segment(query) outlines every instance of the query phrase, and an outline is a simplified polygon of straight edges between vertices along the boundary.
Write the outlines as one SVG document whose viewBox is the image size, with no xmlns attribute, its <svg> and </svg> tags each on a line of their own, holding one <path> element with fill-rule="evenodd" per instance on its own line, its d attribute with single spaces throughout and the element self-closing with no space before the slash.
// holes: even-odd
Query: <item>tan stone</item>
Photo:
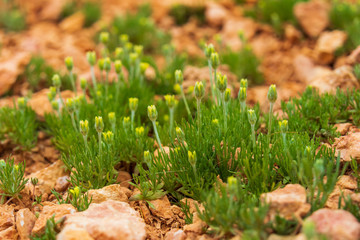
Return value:
<svg viewBox="0 0 360 240">
<path fill-rule="evenodd" d="M 128 188 L 122 187 L 118 184 L 114 184 L 102 188 L 102 189 L 89 190 L 88 193 L 89 198 L 92 198 L 92 203 L 100 203 L 109 200 L 119 201 L 124 202 L 128 202 L 128 198 L 131 196 L 131 192 Z"/>
<path fill-rule="evenodd" d="M 222 6 L 219 4 L 213 2 L 209 2 L 206 6 L 205 16 L 206 20 L 210 25 L 215 26 L 221 26 L 226 19 L 228 14 L 227 10 Z"/>
<path fill-rule="evenodd" d="M 84 13 L 80 11 L 68 17 L 61 22 L 60 22 L 59 26 L 61 30 L 71 33 L 81 30 L 84 24 L 85 18 Z"/>
<path fill-rule="evenodd" d="M 16 228 L 18 232 L 19 236 L 21 240 L 26 240 L 30 239 L 31 232 L 34 226 L 37 219 L 35 215 L 27 208 L 22 208 L 24 209 L 20 209 L 16 214 Z"/>
<path fill-rule="evenodd" d="M 166 195 L 161 198 L 156 200 L 154 200 L 150 201 L 154 208 L 151 207 L 149 208 L 152 214 L 158 217 L 165 219 L 170 219 L 173 217 L 173 213 L 171 210 L 171 205 Z"/>
<path fill-rule="evenodd" d="M 93 203 L 90 206 L 87 210 L 67 216 L 63 230 L 60 232 L 58 240 L 63 240 L 68 238 L 62 238 L 69 229 L 74 229 L 74 227 L 78 233 L 82 229 L 86 230 L 92 238 L 106 240 L 116 240 L 120 239 L 127 240 L 142 240 L 146 238 L 145 224 L 136 211 L 130 207 L 128 203 L 117 201 L 109 200 L 99 204 Z"/>
<path fill-rule="evenodd" d="M 351 213 L 344 210 L 321 209 L 314 212 L 308 219 L 314 221 L 316 228 L 317 232 L 324 234 L 330 238 L 328 239 L 337 240 L 354 240 L 360 238 L 360 224 L 357 220 Z"/>
<path fill-rule="evenodd" d="M 186 239 L 186 235 L 184 231 L 181 229 L 171 229 L 170 231 L 166 233 L 165 238 L 165 240 L 184 240 Z"/>
<path fill-rule="evenodd" d="M 131 182 L 132 178 L 130 174 L 128 173 L 130 172 L 124 171 L 119 171 L 116 181 L 116 182 L 120 184 L 121 187 L 126 187 L 127 189 L 130 185 L 129 182 Z"/>
<path fill-rule="evenodd" d="M 353 73 L 351 67 L 347 66 L 342 66 L 338 68 L 327 74 L 324 74 L 317 77 L 311 80 L 312 81 L 308 84 L 318 89 L 320 93 L 324 93 L 327 92 L 335 94 L 337 89 L 339 88 L 343 90 L 353 89 L 355 88 L 359 88 L 360 85 Z"/>
<path fill-rule="evenodd" d="M 306 203 L 306 193 L 305 188 L 298 184 L 287 184 L 284 188 L 280 188 L 274 191 L 269 193 L 265 193 L 261 195 L 261 199 L 266 202 L 270 204 L 270 208 L 269 213 L 271 218 L 278 214 L 283 217 L 287 219 L 292 219 L 295 215 L 295 217 L 304 216 L 307 214 L 310 209 L 310 204 Z"/>
<path fill-rule="evenodd" d="M 329 5 L 324 1 L 311 1 L 309 2 L 301 2 L 297 3 L 294 7 L 294 14 L 305 33 L 311 37 L 317 37 L 324 30 L 325 30 L 329 23 Z"/>
<path fill-rule="evenodd" d="M 321 33 L 316 43 L 315 49 L 315 53 L 317 58 L 317 62 L 321 64 L 329 64 L 333 61 L 335 57 L 334 54 L 337 49 L 343 46 L 347 38 L 347 34 L 342 31 L 337 30 L 333 31 L 329 31 Z"/>
<path fill-rule="evenodd" d="M 2 51 L 0 56 L 0 96 L 7 92 L 12 86 L 16 81 L 17 78 L 21 73 L 26 65 L 30 60 L 31 55 L 27 52 L 18 52 L 15 54 L 10 53 Z"/>
<path fill-rule="evenodd" d="M 61 233 L 57 235 L 57 240 L 80 240 L 78 239 L 85 240 L 94 240 L 86 230 L 87 229 L 81 228 L 80 228 L 74 225 L 75 226 L 71 225 L 73 226 L 66 227 Z"/>
<path fill-rule="evenodd" d="M 341 138 L 336 138 L 334 144 L 331 146 L 334 148 L 339 152 L 340 152 L 340 157 L 341 161 L 345 161 L 347 162 L 352 160 L 353 159 L 357 159 L 355 160 L 360 161 L 360 132 L 354 132 L 356 133 L 351 133 L 345 136 L 339 137 Z"/>
<path fill-rule="evenodd" d="M 341 123 L 333 125 L 336 127 L 336 131 L 340 133 L 342 135 L 344 135 L 349 132 L 350 128 L 354 127 L 355 126 L 350 123 Z"/>
<path fill-rule="evenodd" d="M 16 226 L 12 226 L 2 231 L 0 231 L 0 239 L 3 240 L 16 240 L 18 239 L 18 235 L 16 230 L 15 227 Z"/>
<path fill-rule="evenodd" d="M 36 177 L 39 181 L 36 187 L 36 192 L 40 192 L 42 194 L 46 194 L 44 193 L 50 194 L 52 189 L 54 188 L 59 177 L 62 177 L 67 175 L 66 171 L 65 166 L 61 160 L 58 160 L 50 166 L 40 170 L 28 176 L 29 179 L 34 178 Z M 33 190 L 33 186 L 30 181 L 26 184 L 26 187 L 24 187 L 29 189 L 32 194 Z"/>
<path fill-rule="evenodd" d="M 54 186 L 55 191 L 59 192 L 63 192 L 66 191 L 70 184 L 70 181 L 69 183 L 70 177 L 66 175 L 61 177 L 60 177 L 56 180 L 55 187 Z"/>
<path fill-rule="evenodd" d="M 12 206 L 7 205 L 3 204 L 4 205 L 0 205 L 0 231 L 2 231 L 14 225 L 15 224 L 14 209 Z"/>
<path fill-rule="evenodd" d="M 45 229 L 46 223 L 46 221 L 52 217 L 54 214 L 55 216 L 55 221 L 57 221 L 65 216 L 69 214 L 72 214 L 76 212 L 75 208 L 70 204 L 57 204 L 51 203 L 48 205 L 44 206 L 42 211 L 41 211 L 39 216 L 35 223 L 35 224 L 32 230 L 32 234 L 42 234 Z"/>
</svg>

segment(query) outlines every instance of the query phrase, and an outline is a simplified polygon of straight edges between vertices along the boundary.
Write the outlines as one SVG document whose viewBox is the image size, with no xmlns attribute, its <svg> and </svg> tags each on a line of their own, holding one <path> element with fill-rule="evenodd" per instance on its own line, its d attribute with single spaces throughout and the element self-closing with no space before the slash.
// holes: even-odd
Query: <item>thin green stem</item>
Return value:
<svg viewBox="0 0 360 240">
<path fill-rule="evenodd" d="M 74 112 L 73 112 L 70 114 L 71 118 L 72 124 L 76 132 L 77 130 L 78 132 L 77 128 L 74 117 Z"/>
<path fill-rule="evenodd" d="M 70 79 L 73 90 L 75 94 L 76 97 L 77 95 L 77 90 L 74 77 L 72 70 L 71 72 L 70 70 L 69 75 Z"/>
<path fill-rule="evenodd" d="M 156 125 L 156 122 L 154 121 L 152 121 L 153 126 L 156 138 L 158 143 L 161 150 L 162 152 L 163 150 L 162 145 L 159 137 Z"/>
<path fill-rule="evenodd" d="M 92 66 L 90 67 L 92 80 L 95 91 L 95 95 L 96 95 L 97 89 L 96 77 L 95 76 L 94 67 Z"/>
<path fill-rule="evenodd" d="M 173 132 L 174 116 L 174 108 L 169 108 L 170 121 L 170 125 L 169 130 L 170 138 L 173 139 Z"/>
<path fill-rule="evenodd" d="M 100 160 L 102 157 L 102 151 L 101 148 L 102 150 L 101 146 L 102 142 L 101 137 L 101 132 L 98 132 L 98 137 L 99 151 Z"/>
<path fill-rule="evenodd" d="M 251 127 L 252 135 L 253 149 L 255 149 L 256 142 L 255 133 L 255 125 L 252 124 Z"/>
<path fill-rule="evenodd" d="M 105 95 L 108 96 L 108 89 L 109 85 L 108 87 L 109 83 L 109 73 L 107 70 L 106 72 L 105 87 Z"/>
<path fill-rule="evenodd" d="M 220 101 L 221 101 L 219 96 L 219 92 L 216 86 L 217 80 L 217 69 L 214 69 L 214 87 L 213 91 L 215 91 L 216 98 L 215 103 L 215 104 L 220 105 Z"/>
<path fill-rule="evenodd" d="M 223 106 L 222 105 L 223 109 L 224 123 L 224 134 L 226 134 L 227 128 L 227 114 L 226 107 L 225 98 L 225 94 L 223 93 L 221 93 L 222 104 Z"/>
<path fill-rule="evenodd" d="M 210 59 L 208 59 L 209 74 L 210 80 L 210 86 L 212 94 L 213 102 L 214 103 L 216 103 L 215 96 L 213 81 L 212 74 L 212 67 Z"/>
<path fill-rule="evenodd" d="M 182 85 L 180 86 L 181 90 L 181 95 L 183 99 L 187 112 L 189 116 L 190 117 L 191 117 L 191 113 L 186 99 L 183 89 L 183 86 Z"/>
<path fill-rule="evenodd" d="M 200 143 L 201 126 L 201 99 L 197 99 L 197 114 L 198 130 L 198 143 Z"/>
<path fill-rule="evenodd" d="M 131 130 L 134 131 L 134 125 L 135 111 L 132 110 L 131 113 Z"/>
<path fill-rule="evenodd" d="M 273 105 L 274 104 L 270 102 L 269 116 L 269 120 L 268 133 L 268 143 L 270 146 L 271 141 L 270 143 L 271 139 L 271 132 L 272 124 L 271 126 L 272 120 Z"/>
</svg>

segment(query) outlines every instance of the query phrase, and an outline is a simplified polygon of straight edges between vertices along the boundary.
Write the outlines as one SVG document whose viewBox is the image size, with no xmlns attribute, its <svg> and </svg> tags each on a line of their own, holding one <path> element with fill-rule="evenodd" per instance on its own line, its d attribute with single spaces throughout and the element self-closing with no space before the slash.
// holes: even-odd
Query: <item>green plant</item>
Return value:
<svg viewBox="0 0 360 240">
<path fill-rule="evenodd" d="M 360 27 L 360 3 L 349 3 L 341 1 L 333 1 L 329 15 L 331 29 L 337 29 L 345 31 L 347 34 L 347 40 L 344 46 L 337 53 L 342 53 L 351 51 L 359 45 L 360 45 L 359 35 L 360 33 L 359 27 Z"/>
<path fill-rule="evenodd" d="M 176 4 L 172 6 L 170 10 L 169 15 L 174 18 L 176 24 L 179 25 L 183 25 L 187 23 L 193 17 L 197 19 L 199 24 L 201 25 L 205 23 L 205 6 L 189 6 L 181 4 Z"/>
<path fill-rule="evenodd" d="M 54 190 L 50 191 L 53 193 L 57 200 L 59 204 L 70 204 L 76 208 L 78 212 L 79 211 L 85 211 L 90 205 L 92 200 L 92 196 L 89 200 L 88 193 L 83 193 L 83 191 L 77 186 L 72 189 L 68 190 L 68 194 L 66 198 L 67 199 L 63 199 L 59 193 L 58 193 Z"/>
<path fill-rule="evenodd" d="M 217 185 L 217 191 L 213 190 L 204 195 L 204 200 L 203 205 L 205 210 L 203 211 L 198 210 L 200 218 L 207 223 L 216 234 L 221 237 L 228 237 L 232 235 L 236 235 L 241 231 L 247 230 L 248 231 L 256 231 L 255 237 L 259 239 L 265 239 L 267 225 L 264 221 L 268 211 L 268 205 L 260 202 L 258 198 L 252 194 L 249 193 L 242 182 L 233 177 L 230 177 L 226 186 Z"/>
<path fill-rule="evenodd" d="M 86 27 L 86 28 L 91 26 L 101 18 L 102 13 L 100 4 L 96 2 L 92 2 L 88 1 L 90 2 L 85 2 L 81 9 L 85 17 L 84 23 L 84 27 Z"/>
<path fill-rule="evenodd" d="M 262 73 L 259 68 L 260 60 L 256 56 L 253 51 L 251 47 L 244 40 L 245 46 L 238 52 L 231 51 L 230 48 L 226 49 L 222 55 L 221 54 L 221 59 L 222 63 L 228 65 L 231 71 L 240 79 L 244 78 L 248 79 L 250 84 L 260 84 L 264 82 L 264 78 Z"/>
<path fill-rule="evenodd" d="M 126 33 L 128 37 L 126 42 L 130 42 L 136 45 L 140 45 L 144 46 L 144 51 L 153 53 L 156 52 L 156 49 L 161 49 L 161 46 L 170 41 L 169 35 L 158 29 L 152 19 L 150 18 L 151 14 L 151 9 L 150 4 L 145 4 L 140 6 L 136 14 L 132 14 L 128 13 L 124 16 L 116 17 L 112 23 L 109 27 L 110 37 L 108 47 L 110 51 L 114 51 L 117 46 L 127 47 L 121 43 L 123 43 L 121 38 L 121 36 L 119 40 L 119 35 Z"/>
<path fill-rule="evenodd" d="M 276 234 L 283 235 L 289 235 L 293 234 L 296 230 L 299 224 L 297 220 L 294 219 L 288 220 L 284 218 L 279 215 L 276 215 L 274 219 L 274 220 L 271 221 L 271 227 Z"/>
<path fill-rule="evenodd" d="M 134 181 L 134 183 L 129 183 L 132 185 L 138 189 L 139 189 L 140 193 L 133 196 L 128 200 L 133 201 L 144 200 L 149 201 L 159 199 L 167 194 L 168 193 L 162 190 L 163 184 L 157 180 L 158 177 L 156 172 L 152 172 L 144 169 L 141 164 L 137 165 L 139 171 L 139 175 L 133 175 Z M 144 152 L 145 158 L 146 158 L 150 157 L 149 152 Z M 151 203 L 148 202 L 148 203 L 151 207 Z"/>
<path fill-rule="evenodd" d="M 31 107 L 27 106 L 27 100 L 24 98 L 19 98 L 16 105 L 14 101 L 14 108 L 6 107 L 0 108 L 0 132 L 5 133 L 12 141 L 14 143 L 21 146 L 26 150 L 30 150 L 33 146 L 34 147 L 37 141 L 37 136 L 36 132 L 38 125 L 36 114 Z"/>
<path fill-rule="evenodd" d="M 276 31 L 278 35 L 282 36 L 283 32 L 283 23 L 289 23 L 294 25 L 298 24 L 297 23 L 296 19 L 293 13 L 293 9 L 296 4 L 300 2 L 305 2 L 309 0 L 288 0 L 284 1 L 280 0 L 259 0 L 254 8 L 246 12 L 246 15 L 255 19 L 256 20 L 272 25 Z"/>
<path fill-rule="evenodd" d="M 16 5 L 14 1 L 4 1 L 3 5 L 3 9 L 0 10 L 0 28 L 3 28 L 7 31 L 13 31 L 15 32 L 20 31 L 25 29 L 26 25 L 26 21 L 24 13 L 18 8 L 20 7 Z"/>
<path fill-rule="evenodd" d="M 0 160 L 0 188 L 2 192 L 0 194 L 1 196 L 0 203 L 3 204 L 7 196 L 9 198 L 7 202 L 9 202 L 14 199 L 15 199 L 22 203 L 20 199 L 20 193 L 24 188 L 28 180 L 24 178 L 25 168 L 25 163 L 21 163 L 17 165 L 14 164 L 14 159 L 6 159 L 8 161 Z"/>
</svg>

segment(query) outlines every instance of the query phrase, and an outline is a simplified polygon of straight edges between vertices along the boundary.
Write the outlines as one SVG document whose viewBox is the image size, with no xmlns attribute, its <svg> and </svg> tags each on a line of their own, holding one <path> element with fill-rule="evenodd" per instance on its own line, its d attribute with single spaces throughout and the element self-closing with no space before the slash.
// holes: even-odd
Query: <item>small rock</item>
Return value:
<svg viewBox="0 0 360 240">
<path fill-rule="evenodd" d="M 293 236 L 284 236 L 275 234 L 271 234 L 267 240 L 307 240 L 307 238 L 304 234 L 300 233 L 300 234 Z"/>
<path fill-rule="evenodd" d="M 57 235 L 57 240 L 80 240 L 78 239 L 85 240 L 94 240 L 86 230 L 87 229 L 76 227 L 78 226 L 72 225 L 71 225 L 63 230 L 60 234 Z"/>
<path fill-rule="evenodd" d="M 311 1 L 309 2 L 301 2 L 297 3 L 294 7 L 294 14 L 303 29 L 308 36 L 312 37 L 317 37 L 324 30 L 325 30 L 329 23 L 329 6 L 326 2 L 322 1 Z"/>
<path fill-rule="evenodd" d="M 32 230 L 32 234 L 42 234 L 45 229 L 47 219 L 48 220 L 49 219 L 54 215 L 55 215 L 55 221 L 57 221 L 63 217 L 69 214 L 72 214 L 76 212 L 75 208 L 70 204 L 60 204 L 49 203 L 49 205 L 44 206 L 37 220 L 36 221 L 34 226 Z"/>
<path fill-rule="evenodd" d="M 228 14 L 227 10 L 222 6 L 216 3 L 210 2 L 206 5 L 206 7 L 205 16 L 208 23 L 213 26 L 221 26 L 226 18 L 227 18 Z"/>
<path fill-rule="evenodd" d="M 239 37 L 239 32 L 242 32 L 247 40 L 249 40 L 253 37 L 254 37 L 259 27 L 259 25 L 253 20 L 249 18 L 243 18 L 239 19 L 230 18 L 224 22 L 223 28 L 220 34 L 221 34 L 222 38 L 224 44 L 230 47 L 233 51 L 237 51 L 240 50 L 243 45 L 240 38 Z"/>
<path fill-rule="evenodd" d="M 14 208 L 11 206 L 3 204 L 4 205 L 0 205 L 0 231 L 6 230 L 8 228 L 14 226 L 15 222 L 14 212 Z"/>
<path fill-rule="evenodd" d="M 122 187 L 118 184 L 114 184 L 101 188 L 103 189 L 89 190 L 88 193 L 89 198 L 92 198 L 92 203 L 99 203 L 104 202 L 108 200 L 111 200 L 124 202 L 128 202 L 128 198 L 131 196 L 131 192 L 128 188 Z"/>
<path fill-rule="evenodd" d="M 328 31 L 321 33 L 316 43 L 315 49 L 315 53 L 317 60 L 318 63 L 323 64 L 329 64 L 333 61 L 335 57 L 334 54 L 337 49 L 341 47 L 345 43 L 347 36 L 347 34 L 342 31 L 336 30 L 334 31 Z"/>
<path fill-rule="evenodd" d="M 302 217 L 306 215 L 310 209 L 310 204 L 306 203 L 306 193 L 305 188 L 298 184 L 287 184 L 284 188 L 280 188 L 274 191 L 269 193 L 265 193 L 261 195 L 261 199 L 269 203 L 270 207 L 269 213 L 271 219 L 277 214 L 287 219 L 292 219 L 293 215 Z"/>
<path fill-rule="evenodd" d="M 0 231 L 0 239 L 3 240 L 17 240 L 18 235 L 16 230 L 15 227 L 16 226 L 12 226 L 2 231 Z"/>
<path fill-rule="evenodd" d="M 341 138 L 336 138 L 334 144 L 331 146 L 334 148 L 338 151 L 340 152 L 340 157 L 341 161 L 343 161 L 348 162 L 353 160 L 351 159 L 356 159 L 358 162 L 360 159 L 360 132 L 354 132 L 356 133 L 351 133 L 345 136 L 339 137 Z"/>
<path fill-rule="evenodd" d="M 354 240 L 360 238 L 360 224 L 357 220 L 351 213 L 344 210 L 321 209 L 314 212 L 308 219 L 313 220 L 316 226 L 317 232 L 324 234 L 330 238 L 328 239 L 335 240 Z"/>
<path fill-rule="evenodd" d="M 193 223 L 188 225 L 185 225 L 184 228 L 184 232 L 187 233 L 195 233 L 199 234 L 203 233 L 205 228 L 206 228 L 207 224 L 200 219 L 197 212 L 193 214 Z"/>
<path fill-rule="evenodd" d="M 82 11 L 80 11 L 68 17 L 61 21 L 59 25 L 60 29 L 66 32 L 72 33 L 78 31 L 82 29 L 85 19 L 85 17 Z"/>
<path fill-rule="evenodd" d="M 121 187 L 129 188 L 128 187 L 130 186 L 129 182 L 131 182 L 132 178 L 130 174 L 128 173 L 130 172 L 124 171 L 119 171 L 116 181 Z"/>
<path fill-rule="evenodd" d="M 10 90 L 10 89 L 16 81 L 17 77 L 22 73 L 24 68 L 29 61 L 30 61 L 31 55 L 29 52 L 18 52 L 15 54 L 8 52 L 3 51 L 1 54 L 0 63 L 0 96 Z"/>
<path fill-rule="evenodd" d="M 355 88 L 359 88 L 360 85 L 358 81 L 354 75 L 350 66 L 345 65 L 335 69 L 327 74 L 324 74 L 319 76 L 314 79 L 313 78 L 309 84 L 310 85 L 318 89 L 320 93 L 324 93 L 327 92 L 335 94 L 337 89 L 339 88 L 343 90 L 346 90 Z"/>
<path fill-rule="evenodd" d="M 171 205 L 166 195 L 161 198 L 156 200 L 149 201 L 154 205 L 155 209 L 151 207 L 149 208 L 152 214 L 158 217 L 165 219 L 170 219 L 173 217 L 173 213 L 171 210 Z"/>
<path fill-rule="evenodd" d="M 340 133 L 342 136 L 349 132 L 350 128 L 354 126 L 350 123 L 341 123 L 333 125 L 336 127 L 336 131 Z"/>
<path fill-rule="evenodd" d="M 286 24 L 284 29 L 285 31 L 285 36 L 286 40 L 287 40 L 292 43 L 296 43 L 297 42 L 301 39 L 302 35 L 300 31 L 296 29 L 293 25 L 289 24 Z"/>
<path fill-rule="evenodd" d="M 92 203 L 88 209 L 82 212 L 75 213 L 67 216 L 65 221 L 63 230 L 58 234 L 58 240 L 68 240 L 71 238 L 65 238 L 67 231 L 74 231 L 70 229 L 76 229 L 77 232 L 83 229 L 87 231 L 92 238 L 106 240 L 116 240 L 120 239 L 125 240 L 140 240 L 145 239 L 146 235 L 145 224 L 136 211 L 130 207 L 128 203 L 117 201 L 109 200 L 98 204 Z"/>
<path fill-rule="evenodd" d="M 56 181 L 55 187 L 54 188 L 56 192 L 62 192 L 66 191 L 70 184 L 69 179 L 70 181 L 70 177 L 66 175 L 66 176 L 59 177 Z"/>
<path fill-rule="evenodd" d="M 185 240 L 187 236 L 186 237 L 186 233 L 183 230 L 179 229 L 173 229 L 168 232 L 167 232 L 165 236 L 165 240 Z"/>
<path fill-rule="evenodd" d="M 46 194 L 44 193 L 50 194 L 52 189 L 55 187 L 58 178 L 61 177 L 66 176 L 67 174 L 65 167 L 65 166 L 61 160 L 58 160 L 50 166 L 36 172 L 28 176 L 29 179 L 37 177 L 39 181 L 36 187 L 36 192 L 39 191 L 41 195 L 42 194 Z M 32 195 L 33 190 L 33 186 L 29 180 L 24 190 L 29 189 L 29 190 Z"/>
<path fill-rule="evenodd" d="M 37 219 L 35 215 L 27 208 L 22 208 L 24 209 L 20 209 L 16 214 L 16 228 L 18 232 L 19 236 L 21 240 L 26 240 L 30 239 L 31 232 L 34 226 Z"/>
<path fill-rule="evenodd" d="M 360 44 L 356 49 L 351 52 L 351 54 L 347 57 L 346 62 L 347 64 L 352 65 L 353 65 L 360 62 Z"/>
<path fill-rule="evenodd" d="M 341 188 L 337 186 L 329 196 L 325 204 L 325 207 L 331 209 L 338 209 L 339 207 L 339 201 L 341 196 L 341 201 L 340 205 L 343 206 L 344 206 L 345 203 L 344 198 L 347 198 L 353 194 L 353 191 L 346 189 L 341 189 Z"/>
<path fill-rule="evenodd" d="M 348 189 L 353 190 L 357 189 L 357 181 L 355 177 L 354 176 L 344 175 L 338 179 L 338 180 L 336 184 L 337 186 L 343 189 Z"/>
</svg>

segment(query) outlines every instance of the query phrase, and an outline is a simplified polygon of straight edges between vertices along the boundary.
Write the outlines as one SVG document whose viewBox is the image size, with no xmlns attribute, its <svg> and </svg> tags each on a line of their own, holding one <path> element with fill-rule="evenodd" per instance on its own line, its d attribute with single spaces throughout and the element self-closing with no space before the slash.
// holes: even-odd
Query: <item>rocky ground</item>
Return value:
<svg viewBox="0 0 360 240">
<path fill-rule="evenodd" d="M 173 43 L 178 52 L 186 51 L 191 57 L 203 54 L 198 42 L 204 38 L 212 39 L 217 35 L 221 36 L 223 44 L 237 50 L 243 47 L 237 32 L 243 32 L 257 57 L 262 58 L 260 68 L 265 77 L 265 84 L 250 87 L 248 95 L 250 105 L 260 101 L 260 106 L 265 110 L 268 85 L 277 84 L 279 100 L 287 100 L 303 91 L 308 84 L 317 88 L 322 92 L 334 92 L 338 89 L 359 88 L 359 83 L 353 73 L 352 66 L 360 60 L 360 46 L 348 55 L 337 57 L 334 51 L 345 43 L 347 33 L 337 30 L 331 31 L 327 30 L 328 24 L 329 4 L 324 1 L 314 1 L 296 5 L 294 13 L 300 24 L 301 30 L 289 25 L 285 26 L 285 36 L 281 39 L 275 36 L 274 31 L 271 27 L 243 16 L 243 9 L 229 0 L 217 1 L 185 1 L 189 4 L 206 4 L 206 26 L 199 27 L 194 19 L 182 26 L 176 26 L 173 20 L 167 13 L 170 7 L 176 0 L 166 1 L 152 0 L 153 18 L 157 26 L 171 34 Z M 44 232 L 47 219 L 55 214 L 55 221 L 66 216 L 57 239 L 61 240 L 80 239 L 215 239 L 212 235 L 206 233 L 207 225 L 197 217 L 195 201 L 189 198 L 190 212 L 194 214 L 194 223 L 185 225 L 185 216 L 180 207 L 172 204 L 166 196 L 157 200 L 150 201 L 155 208 L 151 208 L 145 201 L 128 201 L 138 191 L 128 183 L 133 177 L 124 169 L 119 171 L 118 183 L 98 190 L 90 190 L 89 195 L 93 199 L 90 208 L 80 213 L 70 204 L 57 205 L 52 189 L 64 194 L 69 186 L 69 174 L 65 169 L 58 152 L 46 133 L 39 132 L 37 145 L 30 151 L 24 152 L 6 140 L 0 143 L 0 158 L 5 158 L 10 155 L 18 162 L 26 161 L 26 178 L 37 177 L 40 183 L 34 188 L 29 181 L 22 193 L 23 199 L 18 203 L 0 205 L 0 239 L 29 239 L 29 235 Z M 73 56 L 78 76 L 90 78 L 89 68 L 85 55 L 86 51 L 98 48 L 92 37 L 116 15 L 135 10 L 143 1 L 101 0 L 103 15 L 102 19 L 89 28 L 83 29 L 83 16 L 79 13 L 70 16 L 59 23 L 55 21 L 65 0 L 47 1 L 43 0 L 31 1 L 19 0 L 21 8 L 26 12 L 28 28 L 22 32 L 7 34 L 0 29 L 0 96 L 11 90 L 12 96 L 4 95 L 0 100 L 0 106 L 12 105 L 14 98 L 26 95 L 30 89 L 27 82 L 17 80 L 33 54 L 41 55 L 52 67 L 65 71 L 63 61 L 66 56 Z M 351 175 L 345 175 L 338 180 L 337 186 L 326 203 L 326 208 L 316 211 L 309 217 L 315 221 L 317 230 L 328 235 L 332 239 L 360 239 L 360 224 L 354 216 L 344 210 L 338 210 L 340 193 L 351 196 L 352 200 L 360 204 L 360 194 L 354 192 L 357 188 L 356 180 Z M 306 190 L 302 186 L 289 184 L 284 188 L 262 195 L 262 198 L 270 202 L 270 214 L 279 213 L 283 216 L 291 218 L 294 214 L 300 219 L 309 212 L 310 207 L 306 200 Z M 360 159 L 360 130 L 348 122 L 337 126 L 341 136 L 330 146 L 340 152 L 341 163 L 350 162 L 351 158 Z M 44 88 L 33 94 L 29 104 L 35 111 L 40 119 L 53 109 L 47 99 L 48 89 Z M 208 79 L 208 67 L 187 66 L 184 71 L 184 87 L 193 86 L 198 79 Z M 234 88 L 236 94 L 239 86 L 235 76 L 228 70 L 227 66 L 222 66 Z M 273 235 L 268 239 L 306 239 L 303 234 L 285 238 Z M 42 204 L 32 205 L 34 195 L 42 194 Z M 74 96 L 71 91 L 65 91 L 61 93 L 64 99 Z M 160 56 L 157 60 L 160 66 L 164 61 Z M 279 110 L 280 105 L 276 105 L 274 110 Z M 233 239 L 242 239 L 240 235 Z M 255 1 L 248 1 L 250 5 Z"/>
</svg>

